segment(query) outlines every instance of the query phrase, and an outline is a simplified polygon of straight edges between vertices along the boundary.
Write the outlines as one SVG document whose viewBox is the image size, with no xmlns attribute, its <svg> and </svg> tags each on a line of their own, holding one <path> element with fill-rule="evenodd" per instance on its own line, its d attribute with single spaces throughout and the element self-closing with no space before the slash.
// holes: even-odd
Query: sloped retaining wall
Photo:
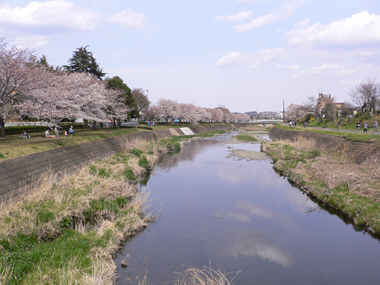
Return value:
<svg viewBox="0 0 380 285">
<path fill-rule="evenodd" d="M 124 135 L 59 148 L 16 158 L 10 159 L 0 162 L 0 198 L 6 198 L 12 195 L 16 195 L 41 177 L 48 169 L 53 173 L 72 173 L 81 167 L 88 164 L 97 159 L 104 159 L 118 152 L 123 142 L 137 138 L 148 141 L 152 141 L 173 136 L 169 129 L 162 129 L 149 132 L 143 132 Z M 200 133 L 215 130 L 226 130 L 231 127 L 226 124 L 221 125 L 215 125 L 203 127 L 191 127 L 194 133 Z M 178 129 L 177 132 L 181 135 L 185 135 Z"/>
<path fill-rule="evenodd" d="M 270 139 L 288 140 L 293 141 L 299 137 L 301 137 L 314 140 L 317 148 L 327 151 L 333 152 L 338 151 L 344 151 L 347 156 L 354 162 L 359 164 L 369 159 L 380 159 L 380 144 L 377 142 L 366 143 L 364 142 L 357 142 L 349 141 L 342 137 L 311 132 L 303 131 L 290 131 L 274 127 L 270 130 L 269 135 Z"/>
</svg>

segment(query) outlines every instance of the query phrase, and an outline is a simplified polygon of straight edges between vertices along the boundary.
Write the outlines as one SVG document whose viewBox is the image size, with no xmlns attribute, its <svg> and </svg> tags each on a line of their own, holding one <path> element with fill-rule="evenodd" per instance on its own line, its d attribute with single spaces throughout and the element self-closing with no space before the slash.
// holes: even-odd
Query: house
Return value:
<svg viewBox="0 0 380 285">
<path fill-rule="evenodd" d="M 339 119 L 341 117 L 343 113 L 347 113 L 347 108 L 346 104 L 342 102 L 340 103 L 336 103 L 334 102 L 334 98 L 330 95 L 332 94 L 326 94 L 320 93 L 318 94 L 317 105 L 317 109 L 319 113 L 319 115 L 323 115 L 324 113 L 324 108 L 325 108 L 327 104 L 333 104 L 334 106 L 334 110 L 337 114 Z"/>
</svg>

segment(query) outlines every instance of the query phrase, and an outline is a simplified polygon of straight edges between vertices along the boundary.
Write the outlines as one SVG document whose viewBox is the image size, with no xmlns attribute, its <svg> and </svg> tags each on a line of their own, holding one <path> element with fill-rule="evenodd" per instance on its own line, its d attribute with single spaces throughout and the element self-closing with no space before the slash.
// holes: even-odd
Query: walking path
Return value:
<svg viewBox="0 0 380 285">
<path fill-rule="evenodd" d="M 300 129 L 314 129 L 330 131 L 348 132 L 353 133 L 363 133 L 363 129 L 362 127 L 360 131 L 349 129 L 344 129 L 332 128 L 314 127 L 308 127 L 304 128 L 302 124 L 302 126 L 293 127 L 291 128 Z M 380 131 L 379 133 L 375 132 L 373 128 L 369 127 L 371 128 L 368 128 L 368 133 L 371 134 L 380 134 Z"/>
</svg>

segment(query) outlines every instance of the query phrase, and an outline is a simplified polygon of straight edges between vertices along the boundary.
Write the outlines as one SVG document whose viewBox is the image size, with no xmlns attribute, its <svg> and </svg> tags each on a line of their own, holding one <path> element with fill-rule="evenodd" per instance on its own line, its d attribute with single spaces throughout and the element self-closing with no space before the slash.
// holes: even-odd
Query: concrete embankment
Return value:
<svg viewBox="0 0 380 285">
<path fill-rule="evenodd" d="M 147 141 L 155 141 L 167 137 L 178 135 L 186 135 L 179 129 L 161 129 L 108 138 L 80 144 L 68 146 L 11 159 L 0 162 L 0 171 L 2 179 L 0 181 L 0 197 L 5 198 L 15 195 L 23 191 L 41 178 L 41 176 L 49 170 L 54 174 L 63 173 L 72 173 L 76 171 L 81 167 L 89 164 L 94 160 L 106 158 L 118 152 L 123 143 L 137 138 Z M 196 134 L 218 130 L 227 130 L 231 128 L 231 125 L 225 124 L 215 124 L 217 125 L 189 127 Z"/>
</svg>

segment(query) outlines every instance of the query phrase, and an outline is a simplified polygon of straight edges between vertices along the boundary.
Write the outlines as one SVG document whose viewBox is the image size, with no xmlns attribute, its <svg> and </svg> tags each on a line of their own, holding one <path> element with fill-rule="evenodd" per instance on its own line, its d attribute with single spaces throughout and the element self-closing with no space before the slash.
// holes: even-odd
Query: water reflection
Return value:
<svg viewBox="0 0 380 285">
<path fill-rule="evenodd" d="M 280 245 L 270 238 L 262 233 L 257 231 L 238 230 L 231 238 L 230 246 L 225 250 L 228 254 L 235 258 L 239 258 L 240 256 L 249 257 L 257 257 L 277 263 L 283 266 L 291 266 L 295 263 L 293 259 L 289 253 L 282 249 Z"/>
<path fill-rule="evenodd" d="M 180 162 L 189 161 L 193 161 L 198 153 L 200 152 L 208 146 L 218 144 L 218 141 L 214 140 L 194 140 L 196 141 L 192 141 L 186 145 L 186 151 L 182 151 L 179 153 L 172 156 L 173 157 L 165 158 L 160 164 L 160 169 L 164 169 L 167 171 L 171 169 L 171 168 L 175 168 L 178 167 L 178 163 Z"/>
<path fill-rule="evenodd" d="M 268 222 L 277 223 L 279 226 L 299 231 L 300 230 L 298 226 L 291 219 L 287 217 L 283 214 L 277 213 L 273 210 L 263 207 L 259 206 L 247 201 L 237 201 L 233 203 L 235 210 L 237 211 L 228 211 L 224 214 L 222 213 L 218 215 L 229 218 L 234 219 L 241 222 L 249 222 L 255 217 L 266 219 Z"/>
<path fill-rule="evenodd" d="M 173 279 L 173 272 L 180 272 L 189 267 L 201 268 L 211 262 L 226 272 L 243 270 L 235 279 L 236 284 L 377 284 L 380 261 L 380 248 L 377 241 L 352 230 L 351 225 L 347 226 L 338 218 L 321 209 L 306 196 L 273 171 L 271 163 L 267 161 L 237 161 L 228 157 L 229 147 L 253 150 L 258 146 L 241 144 L 227 145 L 224 141 L 231 135 L 227 135 L 217 140 L 194 141 L 183 149 L 180 153 L 164 160 L 162 164 L 154 170 L 147 186 L 151 191 L 151 199 L 163 203 L 152 203 L 152 210 L 156 211 L 163 210 L 160 218 L 128 243 L 126 249 L 115 258 L 117 264 L 128 255 L 130 259 L 127 268 L 118 267 L 118 284 L 131 284 L 130 278 L 143 277 L 148 267 L 148 284 L 166 284 Z"/>
</svg>

